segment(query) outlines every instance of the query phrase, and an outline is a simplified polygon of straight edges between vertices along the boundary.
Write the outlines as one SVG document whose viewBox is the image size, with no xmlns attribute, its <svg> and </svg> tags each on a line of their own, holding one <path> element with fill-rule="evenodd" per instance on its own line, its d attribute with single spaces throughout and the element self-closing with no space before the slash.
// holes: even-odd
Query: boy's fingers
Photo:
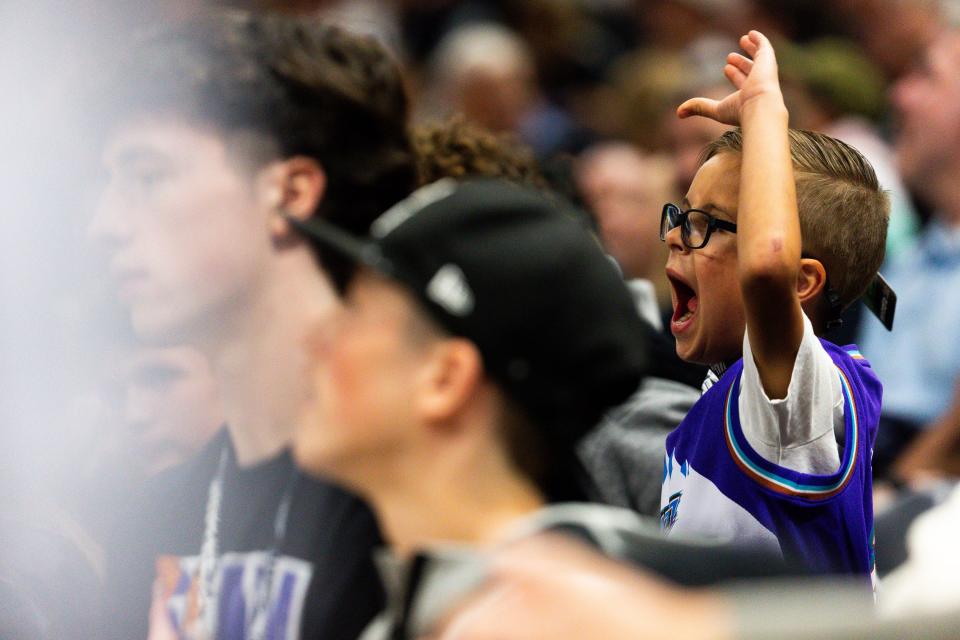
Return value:
<svg viewBox="0 0 960 640">
<path fill-rule="evenodd" d="M 737 53 L 730 53 L 727 57 L 727 64 L 732 65 L 740 70 L 744 75 L 749 75 L 754 63 L 748 58 Z"/>
<path fill-rule="evenodd" d="M 732 65 L 728 64 L 724 68 L 723 72 L 726 77 L 736 89 L 740 90 L 748 77 L 741 71 Z"/>
<path fill-rule="evenodd" d="M 717 119 L 719 103 L 715 100 L 704 98 L 693 98 L 686 101 L 679 106 L 677 110 L 677 114 L 681 119 L 693 116 L 700 116 Z"/>
<path fill-rule="evenodd" d="M 756 30 L 751 30 L 748 34 L 749 39 L 757 45 L 758 47 L 771 44 L 770 43 L 766 36 L 762 33 Z"/>
<path fill-rule="evenodd" d="M 762 50 L 769 50 L 772 55 L 773 48 L 772 44 L 767 37 L 760 32 L 754 30 L 749 32 L 749 39 L 756 52 L 748 52 L 752 57 L 756 58 L 756 53 Z"/>
<path fill-rule="evenodd" d="M 757 43 L 748 35 L 745 35 L 740 38 L 739 43 L 740 46 L 749 56 L 754 57 L 759 48 Z"/>
</svg>

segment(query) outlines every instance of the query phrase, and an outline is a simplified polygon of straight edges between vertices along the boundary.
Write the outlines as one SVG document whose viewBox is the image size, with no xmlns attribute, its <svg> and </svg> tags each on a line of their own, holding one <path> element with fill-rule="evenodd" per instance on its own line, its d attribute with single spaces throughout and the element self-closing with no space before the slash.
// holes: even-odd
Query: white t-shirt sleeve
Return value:
<svg viewBox="0 0 960 640">
<path fill-rule="evenodd" d="M 748 335 L 744 335 L 743 352 L 743 367 L 738 404 L 741 426 L 746 440 L 757 453 L 770 462 L 791 470 L 808 474 L 827 475 L 835 473 L 840 468 L 839 449 L 835 432 L 843 434 L 844 418 L 844 404 L 841 386 L 835 365 L 815 334 L 810 320 L 804 315 L 804 330 L 785 399 L 770 400 L 762 386 L 750 346 Z"/>
</svg>

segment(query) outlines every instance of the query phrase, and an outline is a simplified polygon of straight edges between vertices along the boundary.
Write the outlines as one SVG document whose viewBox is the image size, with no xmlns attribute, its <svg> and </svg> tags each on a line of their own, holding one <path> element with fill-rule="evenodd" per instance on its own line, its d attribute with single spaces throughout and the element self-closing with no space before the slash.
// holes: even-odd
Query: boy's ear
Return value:
<svg viewBox="0 0 960 640">
<path fill-rule="evenodd" d="M 260 189 L 270 211 L 269 229 L 271 237 L 275 242 L 290 239 L 294 234 L 285 216 L 292 216 L 303 221 L 314 215 L 325 193 L 327 178 L 324 170 L 315 159 L 305 156 L 294 156 L 268 165 L 262 174 Z"/>
<path fill-rule="evenodd" d="M 481 356 L 476 346 L 470 341 L 460 338 L 445 338 L 430 347 L 422 373 L 419 377 L 417 387 L 416 410 L 426 424 L 440 424 L 448 422 L 464 410 L 481 387 L 484 369 Z"/>
<path fill-rule="evenodd" d="M 801 305 L 806 306 L 813 301 L 818 299 L 818 297 L 821 293 L 825 293 L 827 276 L 825 268 L 819 260 L 811 258 L 802 258 L 800 262 L 800 268 L 798 272 L 797 287 L 797 292 Z"/>
</svg>

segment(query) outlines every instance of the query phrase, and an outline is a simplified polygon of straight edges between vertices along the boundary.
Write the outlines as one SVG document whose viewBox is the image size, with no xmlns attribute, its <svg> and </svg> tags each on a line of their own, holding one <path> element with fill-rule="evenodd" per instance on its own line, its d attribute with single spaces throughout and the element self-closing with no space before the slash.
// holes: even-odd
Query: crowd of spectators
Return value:
<svg viewBox="0 0 960 640">
<path fill-rule="evenodd" d="M 49 128 L 17 131 L 14 141 L 58 154 L 52 165 L 28 157 L 7 178 L 17 181 L 21 173 L 60 188 L 10 198 L 15 208 L 42 213 L 16 222 L 0 245 L 9 261 L 4 292 L 19 310 L 1 317 L 12 355 L 0 368 L 0 439 L 11 461 L 0 472 L 17 497 L 0 516 L 0 539 L 19 549 L 25 527 L 48 535 L 64 570 L 86 585 L 102 577 L 96 530 L 128 498 L 127 488 L 189 457 L 223 421 L 204 357 L 181 346 L 159 349 L 132 339 L 86 246 L 85 229 L 92 209 L 99 162 L 81 105 L 94 70 L 122 53 L 129 34 L 188 20 L 211 7 L 310 14 L 376 38 L 400 61 L 412 98 L 415 146 L 421 158 L 420 181 L 426 184 L 456 168 L 557 190 L 583 206 L 605 249 L 648 304 L 638 306 L 648 325 L 660 332 L 671 313 L 669 286 L 662 272 L 668 249 L 657 238 L 661 205 L 681 199 L 695 176 L 703 146 L 729 128 L 708 119 L 677 119 L 676 106 L 689 96 L 723 97 L 722 61 L 740 34 L 757 27 L 769 35 L 778 51 L 783 89 L 792 127 L 827 133 L 856 147 L 869 159 L 892 201 L 884 273 L 899 296 L 896 323 L 890 333 L 859 305 L 848 311 L 833 340 L 858 343 L 885 385 L 883 417 L 874 455 L 879 567 L 890 571 L 906 558 L 905 531 L 918 513 L 944 500 L 960 466 L 960 311 L 954 291 L 960 280 L 960 106 L 960 11 L 951 0 L 284 0 L 205 2 L 162 0 L 134 7 L 127 3 L 89 0 L 58 14 L 39 5 L 25 9 L 17 42 L 51 31 L 57 41 L 25 64 L 27 97 L 40 99 L 34 113 L 12 101 L 13 117 L 39 117 Z M 42 243 L 55 255 L 37 264 L 17 246 Z M 659 496 L 621 499 L 623 505 L 650 512 Z M 46 569 L 12 563 L 7 571 L 37 578 Z M 659 423 L 652 441 L 638 446 L 658 448 L 667 429 Z M 22 73 L 11 66 L 10 83 Z M 24 472 L 24 460 L 40 461 Z M 55 591 L 37 599 L 61 599 Z"/>
</svg>

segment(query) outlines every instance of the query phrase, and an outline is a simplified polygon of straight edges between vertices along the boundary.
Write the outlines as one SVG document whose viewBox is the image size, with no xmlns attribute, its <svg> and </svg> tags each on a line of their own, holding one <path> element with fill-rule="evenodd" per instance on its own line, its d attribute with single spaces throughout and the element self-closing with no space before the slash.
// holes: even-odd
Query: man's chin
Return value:
<svg viewBox="0 0 960 640">
<path fill-rule="evenodd" d="M 310 476 L 335 480 L 339 479 L 337 456 L 328 443 L 319 441 L 308 433 L 302 433 L 299 427 L 294 438 L 292 451 L 295 464 L 304 472 Z"/>
<path fill-rule="evenodd" d="M 131 327 L 138 338 L 150 342 L 170 344 L 196 345 L 204 342 L 204 334 L 209 332 L 200 331 L 199 322 L 192 322 L 180 315 L 162 311 L 133 308 L 130 312 Z"/>
<path fill-rule="evenodd" d="M 318 461 L 318 457 L 311 446 L 304 444 L 304 439 L 298 436 L 294 440 L 292 451 L 294 461 L 297 467 L 309 475 L 314 476 L 323 475 L 323 465 Z"/>
<path fill-rule="evenodd" d="M 895 151 L 895 166 L 904 182 L 915 189 L 922 189 L 925 180 L 929 178 L 931 171 L 937 168 L 934 163 L 924 162 L 922 150 L 918 150 L 913 143 L 899 147 Z"/>
</svg>

